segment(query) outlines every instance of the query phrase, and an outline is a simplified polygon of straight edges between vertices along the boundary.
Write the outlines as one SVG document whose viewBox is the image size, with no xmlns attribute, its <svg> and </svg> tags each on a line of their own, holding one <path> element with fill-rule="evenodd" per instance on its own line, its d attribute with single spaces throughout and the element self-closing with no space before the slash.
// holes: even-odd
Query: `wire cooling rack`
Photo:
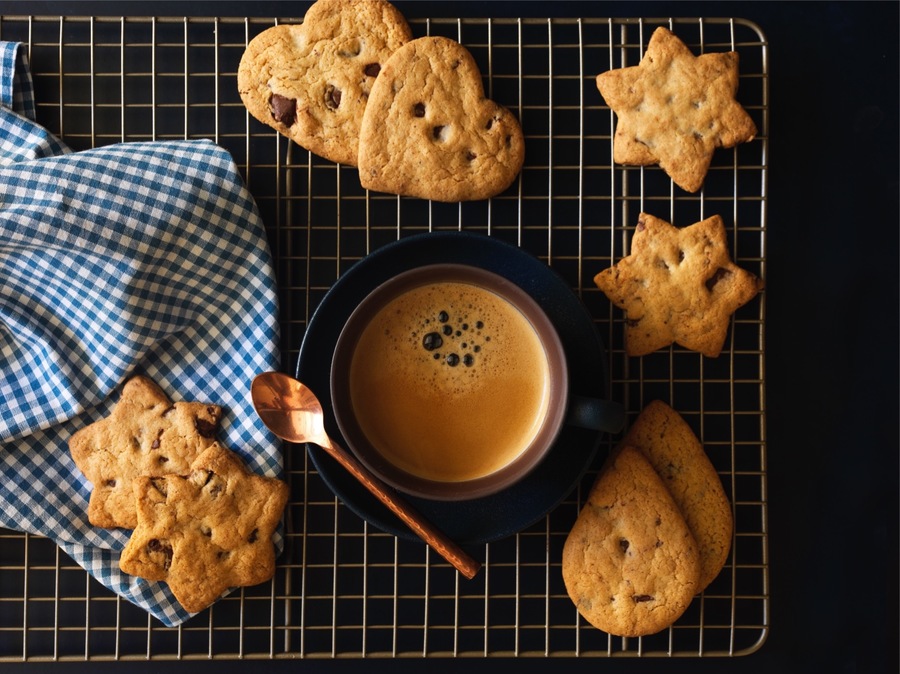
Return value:
<svg viewBox="0 0 900 674">
<path fill-rule="evenodd" d="M 674 346 L 643 358 L 627 358 L 623 346 L 623 317 L 592 284 L 592 276 L 626 254 L 639 212 L 647 211 L 683 227 L 718 212 L 727 224 L 732 255 L 739 265 L 765 277 L 768 111 L 767 42 L 758 27 L 740 19 L 509 19 L 435 18 L 410 21 L 415 35 L 446 35 L 469 47 L 481 69 L 488 95 L 517 113 L 526 135 L 526 163 L 519 180 L 504 194 L 484 203 L 440 204 L 364 192 L 354 170 L 314 157 L 248 116 L 236 92 L 236 69 L 247 41 L 269 26 L 301 19 L 3 16 L 0 20 L 0 39 L 26 43 L 34 77 L 39 120 L 76 150 L 119 142 L 208 137 L 231 151 L 260 207 L 277 261 L 285 370 L 291 371 L 309 318 L 332 283 L 357 260 L 391 240 L 428 230 L 471 230 L 508 240 L 536 254 L 565 278 L 590 311 L 607 346 L 612 396 L 625 404 L 630 420 L 652 399 L 665 399 L 686 418 L 703 442 L 732 501 L 736 525 L 731 555 L 722 573 L 673 627 L 651 637 L 623 640 L 598 631 L 580 619 L 563 586 L 560 560 L 563 543 L 603 458 L 617 438 L 607 439 L 583 482 L 546 518 L 519 534 L 474 550 L 486 566 L 474 581 L 465 581 L 427 547 L 379 532 L 348 510 L 325 486 L 301 447 L 285 447 L 293 497 L 287 512 L 287 545 L 272 582 L 233 593 L 179 628 L 166 628 L 98 584 L 48 539 L 0 529 L 0 662 L 66 660 L 479 657 L 737 656 L 755 651 L 769 630 L 765 410 L 764 293 L 736 313 L 723 354 L 712 360 Z M 657 167 L 627 168 L 610 163 L 614 117 L 595 89 L 594 75 L 609 68 L 637 64 L 656 25 L 669 25 L 695 52 L 738 50 L 741 60 L 740 99 L 761 130 L 755 141 L 717 153 L 702 192 L 691 196 L 674 187 Z"/>
</svg>

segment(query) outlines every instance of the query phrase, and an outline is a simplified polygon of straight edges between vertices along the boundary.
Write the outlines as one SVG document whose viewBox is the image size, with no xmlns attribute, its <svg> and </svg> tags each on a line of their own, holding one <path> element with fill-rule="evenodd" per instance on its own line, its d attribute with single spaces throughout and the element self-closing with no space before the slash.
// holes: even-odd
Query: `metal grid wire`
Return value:
<svg viewBox="0 0 900 674">
<path fill-rule="evenodd" d="M 285 447 L 293 497 L 287 511 L 287 547 L 272 582 L 235 592 L 179 628 L 166 628 L 98 584 L 48 539 L 0 529 L 0 661 L 279 658 L 715 656 L 751 653 L 764 641 L 769 625 L 764 354 L 764 294 L 737 312 L 722 356 L 712 360 L 674 346 L 643 358 L 627 358 L 623 345 L 623 317 L 593 285 L 592 276 L 626 254 L 639 212 L 648 211 L 682 227 L 719 212 L 727 224 L 732 255 L 738 264 L 765 277 L 768 104 L 767 43 L 759 28 L 740 19 L 433 19 L 411 21 L 414 35 L 441 34 L 468 46 L 482 70 L 487 94 L 519 115 L 526 135 L 526 163 L 520 178 L 507 193 L 482 203 L 441 204 L 364 192 L 353 168 L 336 166 L 296 146 L 248 116 L 235 89 L 236 68 L 247 41 L 271 25 L 300 19 L 40 17 L 0 17 L 0 39 L 27 43 L 36 89 L 39 120 L 76 150 L 119 142 L 180 138 L 210 138 L 231 151 L 260 207 L 277 262 L 285 370 L 292 371 L 307 322 L 330 285 L 357 260 L 391 240 L 428 230 L 471 230 L 511 241 L 541 258 L 565 278 L 590 311 L 607 346 L 613 398 L 625 403 L 630 420 L 653 398 L 666 400 L 685 417 L 702 441 L 732 501 L 736 525 L 731 555 L 723 572 L 672 628 L 640 640 L 609 637 L 580 619 L 563 586 L 560 560 L 563 543 L 600 463 L 616 439 L 608 439 L 580 486 L 544 520 L 515 536 L 472 550 L 486 565 L 475 581 L 465 581 L 427 547 L 382 533 L 358 518 L 327 489 L 301 447 Z M 657 167 L 625 168 L 610 162 L 614 117 L 595 89 L 594 75 L 609 68 L 637 64 L 656 25 L 668 25 L 696 52 L 738 50 L 742 62 L 739 97 L 761 130 L 756 140 L 716 155 L 702 192 L 683 194 Z"/>
</svg>

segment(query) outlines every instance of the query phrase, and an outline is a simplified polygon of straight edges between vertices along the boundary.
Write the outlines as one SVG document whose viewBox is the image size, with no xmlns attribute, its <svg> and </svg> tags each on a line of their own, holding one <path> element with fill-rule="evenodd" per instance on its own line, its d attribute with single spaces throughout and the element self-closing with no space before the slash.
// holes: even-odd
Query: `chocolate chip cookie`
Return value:
<svg viewBox="0 0 900 674">
<path fill-rule="evenodd" d="M 505 191 L 519 174 L 524 160 L 524 137 L 518 121 L 510 110 L 485 97 L 480 70 L 470 52 L 457 42 L 443 37 L 427 37 L 414 40 L 399 48 L 387 61 L 373 86 L 362 124 L 359 151 L 359 177 L 363 187 L 377 191 L 447 202 L 485 199 Z"/>
<path fill-rule="evenodd" d="M 720 478 L 699 440 L 683 417 L 665 402 L 658 400 L 649 403 L 640 413 L 623 438 L 622 443 L 639 449 L 662 478 L 683 515 L 698 545 L 701 567 L 698 591 L 705 589 L 720 572 L 729 556 L 733 529 L 733 518 L 730 504 Z"/>
<path fill-rule="evenodd" d="M 178 601 L 189 613 L 202 611 L 231 587 L 256 585 L 271 578 L 275 568 L 275 554 L 272 536 L 281 518 L 288 499 L 288 485 L 282 481 L 250 473 L 237 455 L 215 442 L 197 458 L 185 474 L 135 478 L 133 485 L 133 497 L 137 505 L 137 525 L 120 557 L 120 567 L 123 572 L 153 581 L 165 581 Z"/>
<path fill-rule="evenodd" d="M 717 357 L 723 348 L 733 313 L 757 295 L 763 287 L 763 281 L 750 272 L 739 267 L 731 260 L 723 220 L 716 215 L 684 228 L 678 228 L 661 219 L 642 212 L 639 217 L 628 256 L 596 275 L 593 281 L 612 303 L 626 312 L 625 327 L 626 353 L 632 356 L 645 355 L 675 343 L 710 357 Z"/>
<path fill-rule="evenodd" d="M 654 31 L 645 54 L 638 65 L 611 70 L 597 75 L 596 84 L 605 101 L 618 117 L 613 143 L 614 162 L 629 165 L 658 164 L 678 186 L 689 192 L 696 192 L 703 184 L 715 150 L 751 141 L 758 132 L 752 118 L 735 99 L 739 79 L 738 70 L 739 58 L 736 52 L 708 53 L 696 57 L 681 40 L 664 26 Z"/>
<path fill-rule="evenodd" d="M 606 463 L 591 490 L 585 504 L 565 541 L 562 559 L 562 572 L 567 592 L 582 616 L 597 628 L 614 635 L 636 637 L 655 633 L 673 624 L 685 611 L 697 590 L 700 567 L 697 545 L 681 513 L 661 479 L 641 452 L 631 446 L 622 446 Z"/>
<path fill-rule="evenodd" d="M 262 32 L 250 41 L 239 64 L 237 82 L 242 101 L 252 116 L 316 154 L 334 162 L 356 166 L 361 122 L 371 90 L 389 56 L 413 36 L 405 19 L 394 6 L 384 0 L 318 0 L 309 9 L 300 25 L 277 25 Z"/>
<path fill-rule="evenodd" d="M 218 405 L 198 402 L 172 402 L 154 382 L 143 376 L 134 376 L 126 382 L 110 415 L 79 430 L 69 438 L 69 447 L 73 460 L 93 486 L 89 501 L 88 520 L 95 526 L 107 528 L 133 528 L 138 524 L 131 480 L 138 476 L 156 476 L 187 471 L 193 460 L 215 441 L 222 410 Z"/>
</svg>

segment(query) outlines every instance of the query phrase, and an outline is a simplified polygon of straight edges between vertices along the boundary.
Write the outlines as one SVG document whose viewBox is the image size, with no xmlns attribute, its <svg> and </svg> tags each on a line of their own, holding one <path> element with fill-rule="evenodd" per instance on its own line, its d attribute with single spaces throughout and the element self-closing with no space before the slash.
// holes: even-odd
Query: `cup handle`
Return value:
<svg viewBox="0 0 900 674">
<path fill-rule="evenodd" d="M 624 427 L 625 419 L 624 407 L 616 402 L 602 399 L 571 395 L 566 421 L 568 425 L 611 433 L 618 433 Z"/>
</svg>

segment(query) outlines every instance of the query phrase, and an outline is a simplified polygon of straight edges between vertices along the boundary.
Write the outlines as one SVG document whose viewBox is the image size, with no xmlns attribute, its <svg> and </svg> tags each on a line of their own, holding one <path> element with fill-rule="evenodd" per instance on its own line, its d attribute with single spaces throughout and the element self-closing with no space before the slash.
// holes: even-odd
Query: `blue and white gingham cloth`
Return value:
<svg viewBox="0 0 900 674">
<path fill-rule="evenodd" d="M 241 455 L 254 472 L 279 477 L 283 471 L 280 442 L 259 422 L 250 402 L 249 386 L 254 374 L 279 367 L 277 303 L 274 273 L 263 224 L 229 153 L 209 141 L 125 143 L 74 153 L 36 123 L 31 79 L 24 47 L 0 42 L 0 346 L 0 526 L 48 536 L 104 585 L 172 627 L 189 618 L 163 583 L 151 583 L 119 572 L 118 557 L 131 532 L 92 528 L 86 515 L 91 486 L 71 460 L 66 441 L 74 431 L 109 414 L 118 397 L 119 385 L 136 371 L 148 375 L 174 400 L 213 402 L 225 408 L 218 439 Z"/>
</svg>

